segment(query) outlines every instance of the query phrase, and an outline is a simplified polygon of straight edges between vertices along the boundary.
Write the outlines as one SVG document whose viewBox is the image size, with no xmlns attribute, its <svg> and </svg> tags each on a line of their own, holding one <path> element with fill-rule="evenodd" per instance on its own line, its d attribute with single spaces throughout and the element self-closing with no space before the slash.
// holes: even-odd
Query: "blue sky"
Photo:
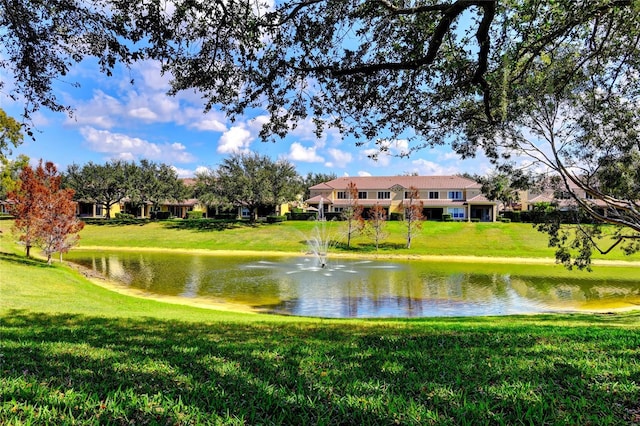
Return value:
<svg viewBox="0 0 640 426">
<path fill-rule="evenodd" d="M 239 152 L 256 152 L 277 159 L 283 158 L 289 160 L 303 176 L 310 172 L 319 173 L 334 173 L 339 176 L 388 175 L 415 173 L 422 175 L 444 175 L 464 172 L 486 174 L 490 169 L 489 162 L 483 158 L 461 161 L 447 146 L 423 150 L 407 158 L 382 156 L 376 162 L 366 157 L 375 147 L 373 141 L 357 148 L 353 139 L 342 140 L 338 134 L 330 131 L 320 140 L 315 137 L 312 122 L 302 123 L 283 140 L 276 143 L 264 143 L 259 140 L 258 133 L 264 118 L 259 112 L 241 118 L 232 123 L 218 110 L 203 114 L 203 103 L 195 92 L 184 92 L 172 97 L 167 95 L 169 78 L 161 75 L 158 63 L 144 62 L 135 64 L 130 68 L 119 67 L 111 78 L 101 74 L 95 64 L 85 61 L 74 68 L 64 79 L 56 83 L 56 95 L 74 110 L 73 115 L 42 110 L 34 115 L 35 141 L 25 137 L 24 143 L 12 152 L 11 158 L 21 153 L 29 156 L 34 162 L 41 158 L 53 162 L 63 171 L 71 163 L 83 164 L 89 161 L 101 163 L 111 159 L 139 160 L 144 158 L 174 166 L 181 177 L 192 177 L 199 168 L 216 168 L 224 158 Z M 22 110 L 22 105 L 0 94 L 0 106 L 9 114 L 17 117 Z M 391 143 L 390 153 L 406 151 L 407 141 L 399 140 Z M 12 80 L 0 75 L 6 83 Z"/>
</svg>

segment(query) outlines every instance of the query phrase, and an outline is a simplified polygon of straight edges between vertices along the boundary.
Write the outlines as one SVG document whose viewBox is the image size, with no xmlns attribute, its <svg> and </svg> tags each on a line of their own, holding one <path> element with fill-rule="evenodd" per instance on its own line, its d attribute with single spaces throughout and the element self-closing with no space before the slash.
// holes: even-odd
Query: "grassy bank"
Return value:
<svg viewBox="0 0 640 426">
<path fill-rule="evenodd" d="M 7 424 L 400 424 L 637 424 L 640 420 L 640 314 L 535 316 L 531 317 L 351 321 L 332 321 L 220 312 L 130 298 L 94 286 L 77 273 L 62 266 L 46 267 L 37 261 L 27 262 L 12 255 L 1 255 L 2 301 L 0 324 L 0 423 Z"/>
<path fill-rule="evenodd" d="M 92 284 L 80 273 L 60 264 L 48 267 L 38 260 L 26 260 L 5 232 L 0 241 L 0 424 L 435 424 L 439 425 L 520 424 L 570 424 L 625 425 L 640 424 L 640 311 L 615 314 L 590 314 L 402 320 L 327 320 L 222 312 L 125 296 Z M 213 241 L 229 250 L 262 238 L 263 227 L 253 228 L 254 239 L 220 231 L 167 228 L 156 224 L 130 227 L 90 226 L 82 244 L 125 245 L 152 247 L 195 248 Z"/>
<path fill-rule="evenodd" d="M 212 224 L 207 221 L 174 221 L 150 223 L 142 225 L 87 225 L 81 234 L 80 247 L 88 246 L 135 247 L 157 247 L 179 249 L 240 250 L 275 251 L 300 253 L 306 250 L 306 239 L 311 235 L 316 224 L 312 222 L 288 222 L 276 224 Z M 530 224 L 512 223 L 478 223 L 426 222 L 413 240 L 411 249 L 406 249 L 406 229 L 402 222 L 387 222 L 388 236 L 380 247 L 378 254 L 406 256 L 420 255 L 443 256 L 479 256 L 502 257 L 545 258 L 554 259 L 554 249 L 548 247 L 547 236 L 535 230 Z M 326 231 L 334 241 L 334 253 L 376 254 L 375 249 L 370 239 L 364 236 L 354 237 L 351 249 L 345 248 L 344 222 L 328 222 Z M 594 258 L 617 260 L 640 260 L 640 255 L 626 256 L 619 248 L 605 256 L 595 254 Z"/>
</svg>

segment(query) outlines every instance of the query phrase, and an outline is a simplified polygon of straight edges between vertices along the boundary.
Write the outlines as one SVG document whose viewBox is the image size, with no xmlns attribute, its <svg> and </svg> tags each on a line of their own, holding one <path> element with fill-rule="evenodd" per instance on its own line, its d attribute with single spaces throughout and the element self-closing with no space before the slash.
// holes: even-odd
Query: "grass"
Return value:
<svg viewBox="0 0 640 426">
<path fill-rule="evenodd" d="M 640 311 L 612 314 L 588 314 L 398 320 L 329 320 L 221 312 L 125 296 L 94 285 L 79 273 L 59 264 L 47 268 L 42 261 L 25 259 L 4 232 L 0 242 L 0 424 L 152 424 L 156 425 L 221 424 L 354 424 L 387 425 L 392 424 L 449 425 L 544 424 L 639 425 L 640 421 Z M 197 248 L 227 232 L 156 227 L 158 236 L 153 237 L 150 225 L 118 228 L 90 226 L 82 243 L 117 245 L 130 238 L 132 245 L 150 246 L 162 240 L 174 248 Z M 245 237 L 234 233 L 225 248 L 237 247 Z"/>
<path fill-rule="evenodd" d="M 141 248 L 158 247 L 176 249 L 240 250 L 291 252 L 301 253 L 306 250 L 306 240 L 316 225 L 313 221 L 296 221 L 274 224 L 262 224 L 214 223 L 207 221 L 180 221 L 154 222 L 135 225 L 87 225 L 81 234 L 80 246 L 134 247 Z M 385 255 L 487 256 L 499 257 L 554 258 L 554 249 L 548 247 L 547 236 L 535 230 L 530 224 L 512 223 L 481 223 L 425 222 L 423 228 L 413 240 L 411 249 L 406 249 L 406 229 L 402 222 L 387 222 L 389 236 L 380 247 L 378 254 Z M 372 254 L 376 253 L 373 243 L 363 235 L 353 239 L 351 248 L 345 248 L 344 222 L 327 222 L 328 232 L 336 243 L 333 251 L 338 252 Z M 640 260 L 640 255 L 627 256 L 620 250 L 615 250 L 605 256 L 594 253 L 594 259 L 627 260 Z M 7 222 L 0 222 L 0 227 L 10 228 Z"/>
</svg>

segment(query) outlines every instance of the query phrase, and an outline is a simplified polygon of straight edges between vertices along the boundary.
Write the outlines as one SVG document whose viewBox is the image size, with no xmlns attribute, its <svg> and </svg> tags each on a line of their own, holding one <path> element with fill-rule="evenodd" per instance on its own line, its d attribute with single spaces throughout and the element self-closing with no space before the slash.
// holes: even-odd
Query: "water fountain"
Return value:
<svg viewBox="0 0 640 426">
<path fill-rule="evenodd" d="M 319 267 L 323 269 L 326 268 L 327 264 L 328 253 L 333 241 L 326 225 L 326 219 L 324 215 L 323 202 L 321 197 L 318 207 L 318 214 L 316 218 L 316 223 L 313 231 L 307 240 L 307 244 L 309 251 L 315 258 Z"/>
</svg>

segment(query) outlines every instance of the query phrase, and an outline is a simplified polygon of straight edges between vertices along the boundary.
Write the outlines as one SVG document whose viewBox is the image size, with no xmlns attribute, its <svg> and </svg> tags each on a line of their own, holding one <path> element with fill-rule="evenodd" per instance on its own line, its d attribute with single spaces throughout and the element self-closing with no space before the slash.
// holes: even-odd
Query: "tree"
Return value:
<svg viewBox="0 0 640 426">
<path fill-rule="evenodd" d="M 7 115 L 5 111 L 0 107 L 0 160 L 5 161 L 6 159 L 4 153 L 11 153 L 10 144 L 16 147 L 22 143 L 23 139 L 22 127 L 18 121 Z M 0 89 L 2 86 L 1 81 L 0 83 Z"/>
<path fill-rule="evenodd" d="M 15 217 L 14 226 L 14 231 L 19 234 L 19 240 L 24 243 L 27 257 L 30 257 L 31 248 L 37 244 L 39 235 L 38 231 L 44 219 L 44 202 L 45 195 L 48 189 L 44 182 L 45 180 L 45 173 L 41 161 L 39 166 L 35 171 L 28 165 L 24 166 L 18 177 L 18 183 L 14 190 L 8 192 L 9 206 L 9 211 Z"/>
<path fill-rule="evenodd" d="M 127 175 L 128 185 L 127 197 L 133 206 L 138 207 L 149 204 L 152 204 L 152 211 L 158 211 L 161 203 L 165 201 L 179 201 L 187 198 L 187 190 L 183 183 L 179 178 L 175 169 L 169 165 L 161 163 L 156 163 L 142 158 L 138 164 L 132 163 L 125 165 L 128 169 Z"/>
<path fill-rule="evenodd" d="M 23 168 L 29 164 L 29 158 L 25 155 L 20 155 L 14 160 L 10 160 L 5 157 L 0 157 L 0 200 L 4 200 L 7 199 L 8 193 L 16 190 L 18 183 L 18 177 Z"/>
<path fill-rule="evenodd" d="M 547 171 L 541 180 L 542 190 L 552 190 L 571 201 L 563 208 L 573 210 L 577 227 L 560 226 L 552 222 L 538 228 L 550 234 L 550 244 L 557 247 L 556 258 L 566 265 L 589 269 L 592 251 L 597 250 L 605 254 L 620 243 L 628 254 L 640 250 L 640 212 L 638 208 L 640 187 L 640 112 L 637 107 L 640 97 L 637 89 L 640 79 L 638 75 L 628 78 L 624 74 L 626 57 L 620 57 L 621 50 L 637 59 L 637 46 L 620 44 L 621 40 L 609 41 L 609 35 L 595 31 L 588 42 L 598 44 L 598 52 L 591 55 L 581 54 L 572 46 L 563 45 L 552 56 L 532 61 L 530 73 L 514 91 L 518 99 L 509 105 L 508 114 L 513 110 L 513 126 L 504 129 L 497 141 L 507 152 L 524 155 L 533 160 L 535 165 Z M 599 224 L 614 224 L 613 245 L 605 245 L 611 232 L 603 232 Z M 618 28 L 620 23 L 612 23 L 612 30 Z M 595 226 L 582 224 L 586 222 L 595 222 Z"/>
<path fill-rule="evenodd" d="M 367 228 L 374 242 L 377 252 L 380 244 L 387 236 L 386 227 L 387 215 L 386 211 L 384 207 L 377 203 L 369 210 L 367 222 Z"/>
<path fill-rule="evenodd" d="M 356 234 L 362 231 L 365 224 L 362 215 L 364 208 L 359 203 L 359 194 L 357 186 L 354 182 L 348 182 L 346 194 L 347 198 L 347 203 L 342 212 L 342 216 L 346 223 L 347 248 L 350 248 L 351 238 Z"/>
<path fill-rule="evenodd" d="M 481 191 L 491 201 L 499 201 L 502 205 L 502 210 L 512 210 L 515 204 L 520 201 L 520 195 L 519 191 L 526 190 L 532 187 L 534 178 L 528 174 L 519 169 L 511 170 L 502 170 L 498 169 L 490 173 L 486 176 L 479 176 L 471 178 L 481 184 Z"/>
<path fill-rule="evenodd" d="M 92 202 L 105 208 L 107 219 L 111 218 L 111 209 L 114 205 L 118 204 L 127 196 L 131 182 L 130 182 L 126 172 L 127 168 L 126 162 L 115 160 L 102 165 L 96 164 L 89 162 L 81 167 L 75 164 L 68 166 L 65 176 L 65 186 L 74 189 L 76 199 L 85 201 Z"/>
<path fill-rule="evenodd" d="M 279 215 L 282 213 L 280 210 L 282 204 L 296 199 L 301 195 L 303 188 L 302 179 L 291 163 L 285 160 L 277 160 L 268 166 L 268 173 L 270 176 L 271 186 L 270 191 L 274 208 L 274 214 Z"/>
<path fill-rule="evenodd" d="M 293 194 L 299 189 L 299 177 L 290 164 L 284 161 L 274 163 L 269 157 L 254 153 L 250 154 L 237 154 L 225 159 L 216 172 L 215 186 L 211 191 L 230 204 L 236 206 L 244 206 L 252 212 L 251 216 L 252 220 L 257 220 L 259 208 L 275 210 L 277 204 Z"/>
<path fill-rule="evenodd" d="M 424 204 L 419 198 L 419 193 L 418 189 L 414 187 L 410 187 L 408 194 L 404 220 L 407 227 L 407 243 L 406 245 L 407 249 L 411 249 L 411 244 L 414 233 L 422 228 L 422 221 L 424 220 L 424 216 L 423 212 Z"/>
<path fill-rule="evenodd" d="M 218 188 L 218 182 L 217 173 L 215 170 L 207 169 L 205 170 L 196 172 L 196 183 L 194 189 L 194 196 L 201 202 L 209 206 L 215 206 L 217 215 L 221 210 L 225 211 L 233 208 L 233 205 L 222 196 L 221 192 Z"/>
<path fill-rule="evenodd" d="M 583 58 L 601 58 L 616 47 L 618 61 L 600 64 L 611 69 L 622 67 L 623 74 L 633 76 L 638 66 L 636 59 L 639 7 L 630 0 L 606 0 L 541 2 L 526 0 L 442 0 L 402 2 L 383 0 L 336 2 L 327 0 L 283 1 L 272 7 L 247 1 L 176 2 L 168 9 L 161 0 L 102 0 L 89 3 L 16 1 L 0 5 L 0 43 L 6 51 L 0 66 L 13 72 L 13 95 L 25 97 L 28 111 L 43 105 L 55 110 L 65 109 L 51 91 L 52 81 L 67 74 L 71 65 L 88 57 L 96 57 L 101 70 L 108 75 L 118 61 L 126 64 L 139 59 L 157 59 L 173 78 L 171 91 L 198 88 L 207 101 L 207 109 L 219 105 L 236 117 L 251 108 L 267 109 L 270 119 L 265 122 L 263 136 L 284 134 L 296 123 L 312 115 L 320 133 L 327 124 L 369 139 L 395 137 L 410 128 L 424 145 L 442 143 L 446 134 L 460 135 L 463 128 L 495 126 L 505 120 L 505 107 L 514 99 L 512 90 L 527 76 L 537 58 L 548 58 L 565 45 L 579 50 Z M 478 141 L 459 139 L 460 149 L 467 153 Z"/>
<path fill-rule="evenodd" d="M 52 254 L 58 251 L 62 262 L 62 255 L 67 252 L 76 244 L 79 239 L 78 233 L 84 228 L 84 223 L 76 218 L 76 204 L 73 200 L 74 191 L 71 189 L 59 189 L 59 178 L 55 187 L 51 187 L 45 202 L 45 213 L 42 222 L 38 231 L 39 237 L 39 243 L 47 257 L 47 263 L 51 265 Z"/>
<path fill-rule="evenodd" d="M 19 183 L 17 189 L 9 193 L 11 203 L 11 213 L 16 217 L 14 227 L 20 234 L 20 240 L 25 243 L 27 257 L 30 257 L 30 249 L 36 244 L 40 245 L 47 256 L 47 262 L 51 264 L 51 257 L 54 252 L 60 252 L 60 256 L 69 250 L 77 240 L 76 234 L 83 228 L 84 224 L 77 220 L 75 203 L 73 201 L 73 189 L 61 189 L 61 177 L 53 163 L 49 162 L 44 163 L 40 160 L 38 167 L 34 170 L 28 165 L 23 168 L 19 178 Z"/>
</svg>

